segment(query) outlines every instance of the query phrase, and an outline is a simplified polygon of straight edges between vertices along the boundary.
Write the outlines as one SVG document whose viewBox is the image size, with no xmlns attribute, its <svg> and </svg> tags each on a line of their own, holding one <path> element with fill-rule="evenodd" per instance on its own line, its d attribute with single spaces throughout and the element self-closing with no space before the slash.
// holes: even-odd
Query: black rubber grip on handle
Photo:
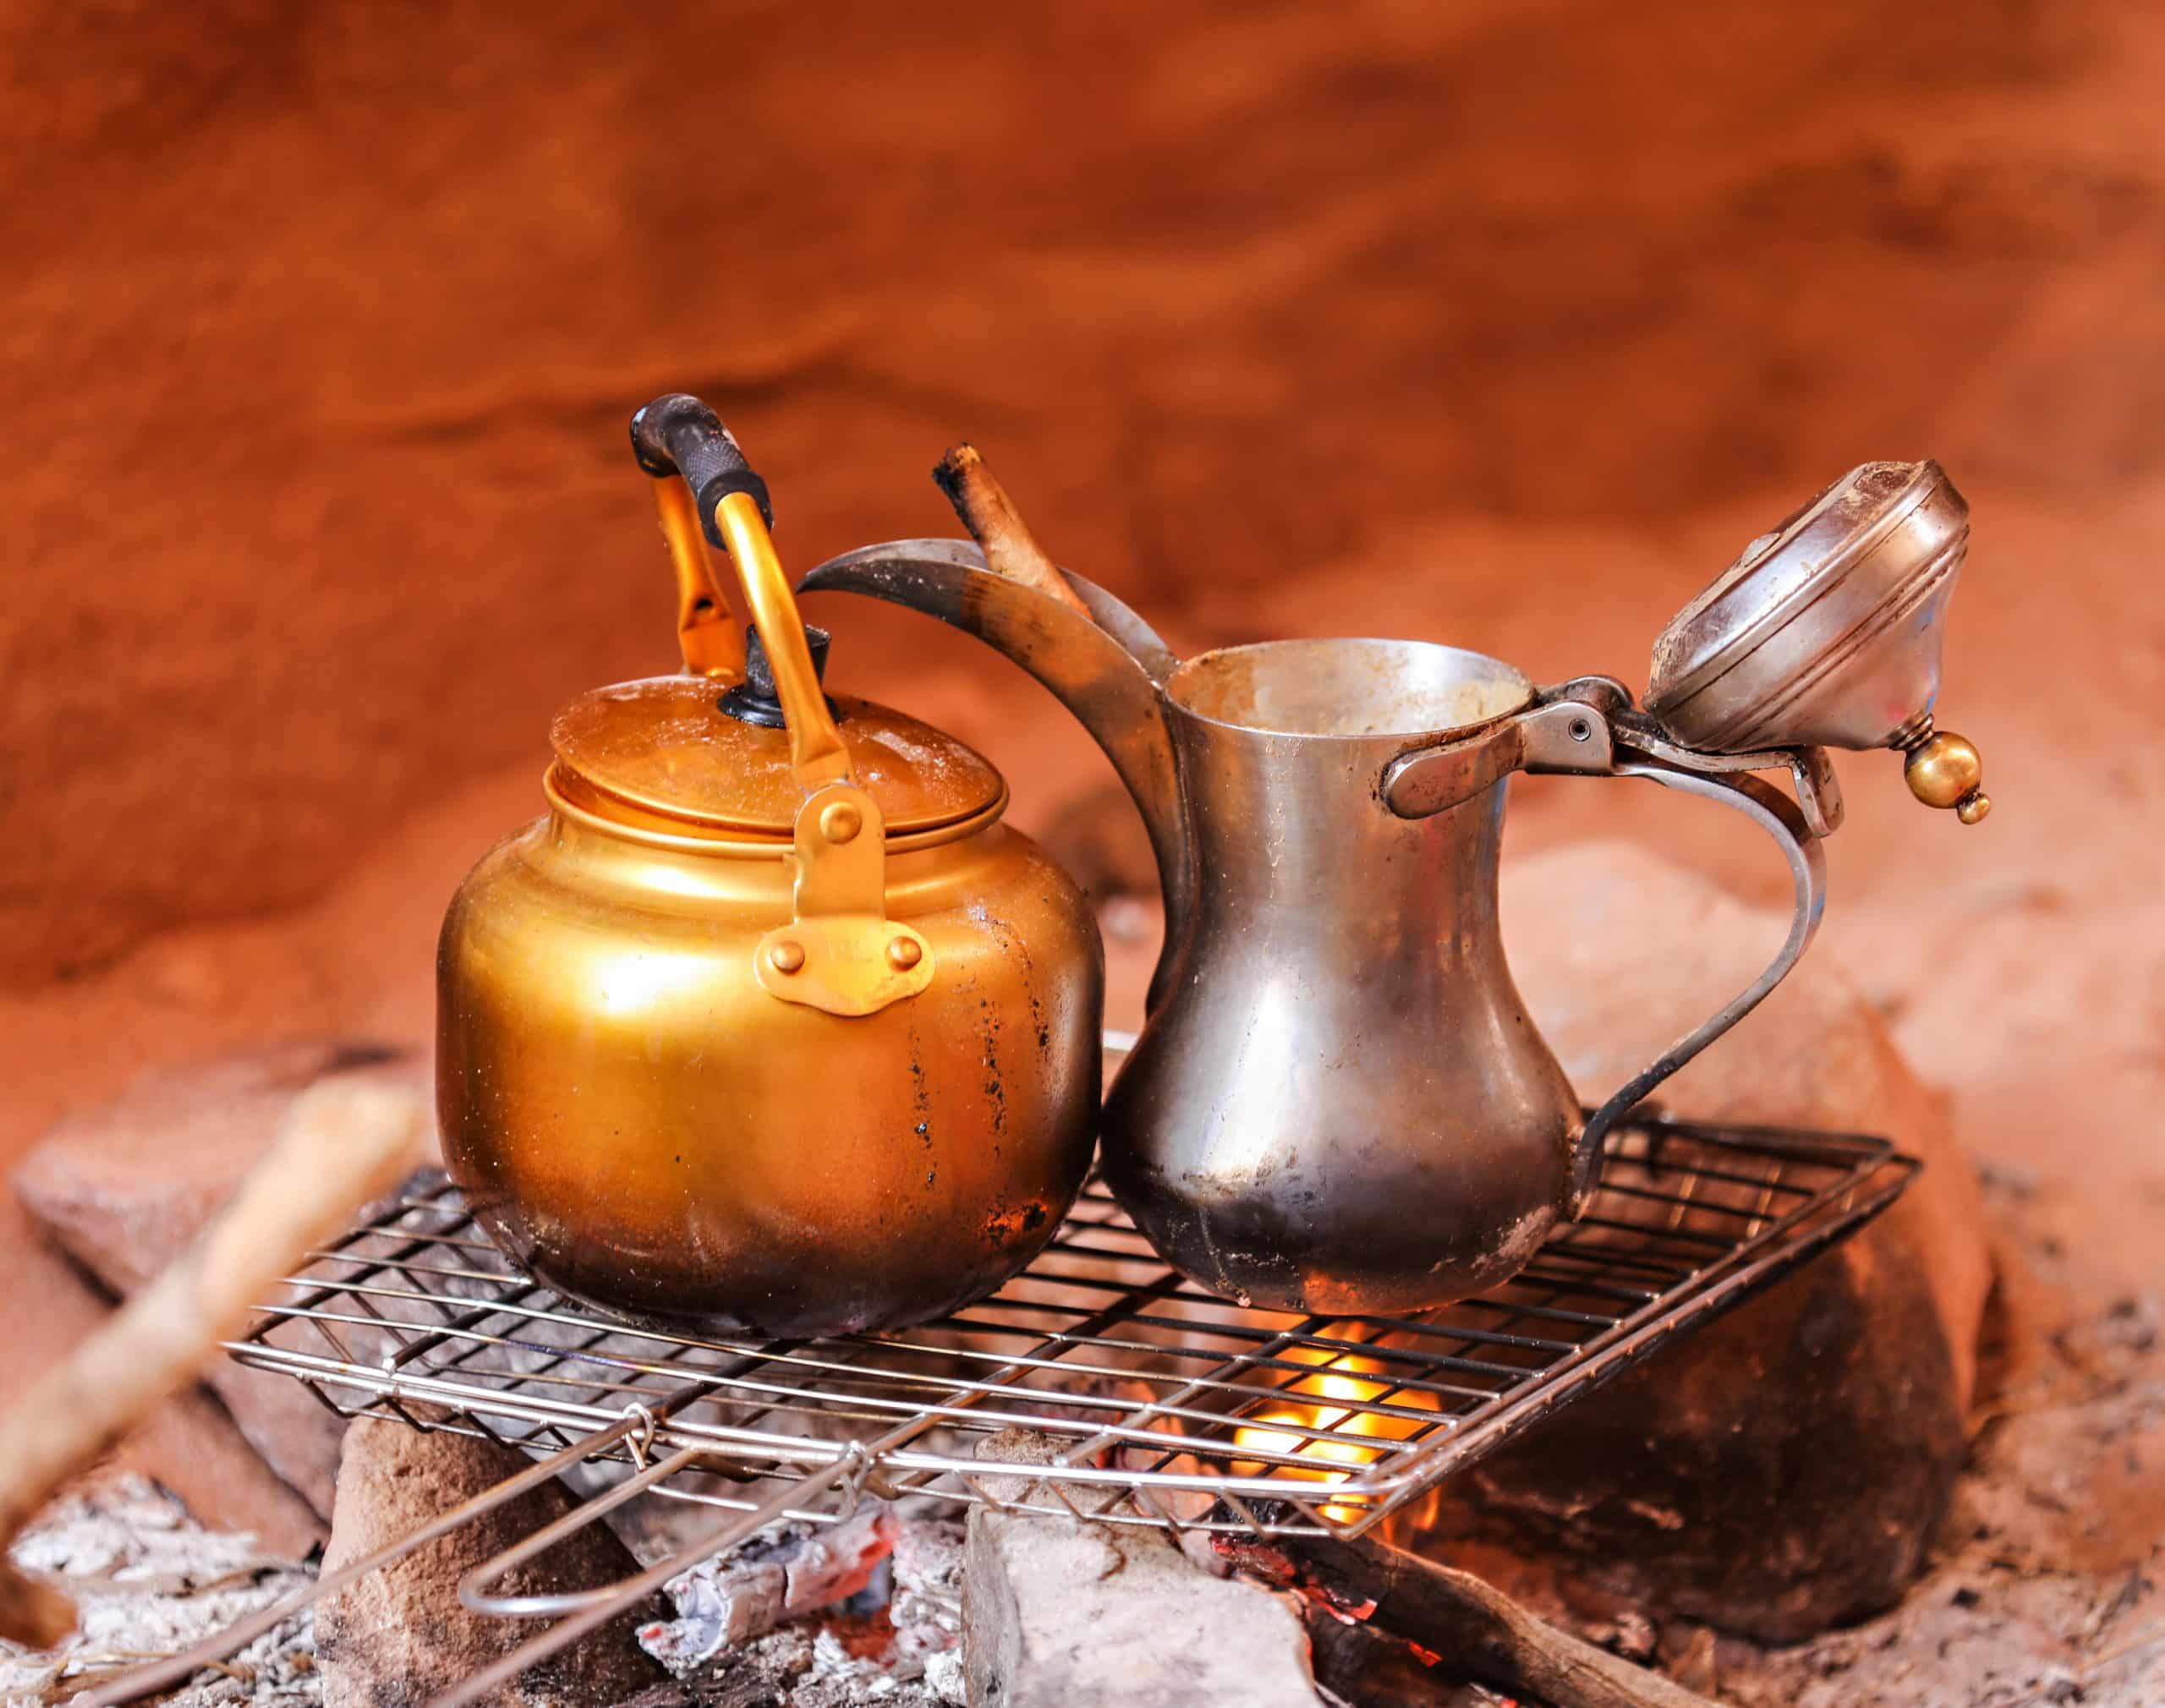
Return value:
<svg viewBox="0 0 2165 1708">
<path fill-rule="evenodd" d="M 724 497 L 739 492 L 752 495 L 770 528 L 774 520 L 767 484 L 749 466 L 736 441 L 711 408 L 690 394 L 675 393 L 658 397 L 635 413 L 630 424 L 632 443 L 641 469 L 660 479 L 681 475 L 693 491 L 704 530 L 714 545 L 726 545 L 714 519 L 715 508 Z"/>
</svg>

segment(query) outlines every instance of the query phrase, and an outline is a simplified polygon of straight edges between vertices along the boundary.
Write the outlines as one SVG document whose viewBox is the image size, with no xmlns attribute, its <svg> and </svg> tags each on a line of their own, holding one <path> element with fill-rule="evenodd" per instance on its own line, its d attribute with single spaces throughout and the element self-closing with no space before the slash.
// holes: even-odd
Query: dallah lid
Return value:
<svg viewBox="0 0 2165 1708">
<path fill-rule="evenodd" d="M 1740 752 L 1775 745 L 1821 745 L 1854 748 L 1887 745 L 1931 709 L 1938 686 L 1940 617 L 1967 549 L 1969 507 L 1936 462 L 1869 462 L 1853 469 L 1771 532 L 1759 537 L 1668 627 L 1655 643 L 1646 708 L 1682 742 L 1704 751 Z"/>
</svg>

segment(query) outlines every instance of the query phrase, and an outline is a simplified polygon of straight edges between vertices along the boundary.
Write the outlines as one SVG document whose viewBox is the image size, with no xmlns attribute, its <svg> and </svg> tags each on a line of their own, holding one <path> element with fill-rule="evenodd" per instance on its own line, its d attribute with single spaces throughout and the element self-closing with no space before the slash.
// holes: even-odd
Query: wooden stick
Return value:
<svg viewBox="0 0 2165 1708">
<path fill-rule="evenodd" d="M 381 1087 L 332 1080 L 313 1087 L 294 1101 L 272 1148 L 244 1178 L 233 1200 L 187 1251 L 36 1383 L 0 1423 L 0 1635 L 41 1650 L 56 1646 L 74 1627 L 74 1607 L 59 1590 L 17 1572 L 5 1559 L 5 1547 L 62 1484 L 117 1444 L 160 1399 L 187 1382 L 305 1251 L 331 1233 L 354 1206 L 381 1189 L 424 1134 L 425 1114 L 412 1096 Z"/>
<path fill-rule="evenodd" d="M 1009 496 L 974 447 L 965 441 L 950 449 L 935 467 L 933 478 L 985 554 L 988 565 L 994 572 L 1050 596 L 1087 620 L 1094 621 L 1090 611 L 1035 540 Z"/>
<path fill-rule="evenodd" d="M 1344 1701 L 1365 1708 L 1441 1708 L 1472 1693 L 1448 1667 L 1432 1666 L 1416 1646 L 1384 1631 L 1375 1623 L 1346 1619 L 1304 1599 L 1303 1623 L 1310 1641 L 1312 1669 L 1318 1683 Z"/>
<path fill-rule="evenodd" d="M 1296 1587 L 1338 1617 L 1364 1619 L 1439 1656 L 1439 1667 L 1506 1694 L 1532 1697 L 1557 1708 L 1719 1708 L 1707 1699 L 1548 1624 L 1483 1579 L 1365 1537 L 1347 1541 L 1299 1537 L 1269 1540 L 1222 1534 L 1214 1541 L 1233 1565 L 1278 1587 Z"/>
</svg>

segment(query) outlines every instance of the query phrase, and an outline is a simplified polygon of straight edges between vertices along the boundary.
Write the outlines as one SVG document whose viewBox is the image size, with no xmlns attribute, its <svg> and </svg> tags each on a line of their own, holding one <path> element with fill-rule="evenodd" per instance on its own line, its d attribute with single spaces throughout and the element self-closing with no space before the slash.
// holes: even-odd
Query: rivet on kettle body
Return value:
<svg viewBox="0 0 2165 1708">
<path fill-rule="evenodd" d="M 825 807 L 819 819 L 819 834 L 830 843 L 841 845 L 848 843 L 858 835 L 863 824 L 862 813 L 852 802 L 836 802 Z"/>
<path fill-rule="evenodd" d="M 898 971 L 906 972 L 916 966 L 923 958 L 923 948 L 913 938 L 898 935 L 889 942 L 885 953 L 890 965 Z"/>
<path fill-rule="evenodd" d="M 792 941 L 782 941 L 770 947 L 768 957 L 770 964 L 777 972 L 786 975 L 797 973 L 803 966 L 806 957 L 803 945 Z"/>
</svg>

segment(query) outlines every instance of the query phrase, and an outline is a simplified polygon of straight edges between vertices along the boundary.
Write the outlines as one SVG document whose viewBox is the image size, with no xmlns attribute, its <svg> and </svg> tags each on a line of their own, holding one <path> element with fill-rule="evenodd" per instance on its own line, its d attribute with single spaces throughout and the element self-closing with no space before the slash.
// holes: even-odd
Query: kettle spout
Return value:
<svg viewBox="0 0 2165 1708">
<path fill-rule="evenodd" d="M 866 594 L 926 613 L 978 638 L 1020 665 L 1060 698 L 1104 751 L 1141 813 L 1155 856 L 1165 911 L 1165 943 L 1148 1000 L 1154 1010 L 1191 915 L 1193 881 L 1178 772 L 1159 688 L 1178 662 L 1162 640 L 1121 601 L 1078 575 L 1061 571 L 1096 620 L 1088 621 L 1055 599 L 988 569 L 982 549 L 967 541 L 924 539 L 874 545 L 830 559 L 803 576 L 797 592 L 841 590 Z"/>
</svg>

